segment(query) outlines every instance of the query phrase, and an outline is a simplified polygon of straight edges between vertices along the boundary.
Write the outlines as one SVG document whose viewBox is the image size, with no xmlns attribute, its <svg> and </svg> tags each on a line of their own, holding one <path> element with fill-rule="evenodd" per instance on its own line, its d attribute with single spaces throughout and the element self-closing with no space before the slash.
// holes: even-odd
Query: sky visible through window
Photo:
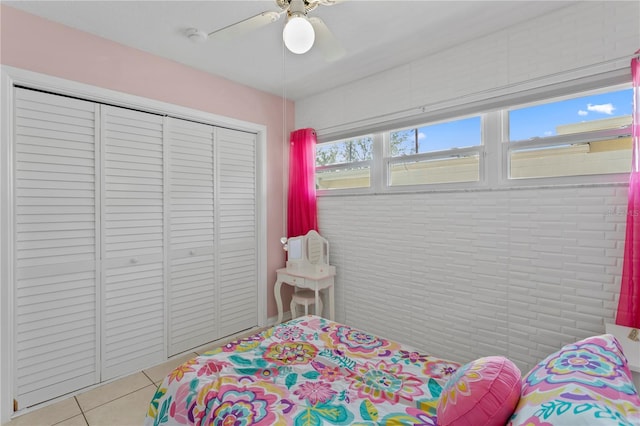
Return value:
<svg viewBox="0 0 640 426">
<path fill-rule="evenodd" d="M 418 145 L 418 153 L 430 152 L 481 145 L 481 118 L 478 116 L 465 119 L 424 126 L 417 129 Z M 400 146 L 401 152 L 408 153 L 415 153 L 415 130 L 412 129 L 395 132 L 399 135 L 405 134 L 405 140 Z"/>
<path fill-rule="evenodd" d="M 557 126 L 632 115 L 633 93 L 632 88 L 628 89 L 564 100 L 510 111 L 509 116 L 509 136 L 511 141 L 526 140 L 533 138 L 540 138 L 557 135 Z"/>
</svg>

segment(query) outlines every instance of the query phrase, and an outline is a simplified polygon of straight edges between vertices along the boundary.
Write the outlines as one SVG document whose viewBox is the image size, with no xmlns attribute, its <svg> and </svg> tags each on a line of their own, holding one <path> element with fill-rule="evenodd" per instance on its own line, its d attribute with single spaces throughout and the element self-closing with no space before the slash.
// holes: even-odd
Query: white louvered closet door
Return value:
<svg viewBox="0 0 640 426">
<path fill-rule="evenodd" d="M 216 305 L 214 234 L 214 184 L 213 139 L 214 128 L 208 125 L 170 118 L 168 122 L 169 166 L 169 246 L 170 250 L 168 296 L 168 356 L 176 354 L 212 341 L 218 337 L 216 323 L 218 309 Z"/>
<path fill-rule="evenodd" d="M 157 115 L 102 105 L 102 113 L 103 197 L 102 202 L 103 254 L 102 369 L 102 379 L 106 380 L 162 362 L 165 358 L 164 277 L 164 215 L 163 117 Z"/>
<path fill-rule="evenodd" d="M 21 409 L 99 382 L 98 356 L 97 285 L 96 262 L 98 258 L 97 231 L 95 132 L 97 106 L 90 102 L 24 89 L 15 88 L 15 163 L 14 180 L 15 238 L 14 359 L 15 397 Z"/>
<path fill-rule="evenodd" d="M 218 252 L 218 280 L 220 307 L 219 323 L 221 337 L 258 325 L 257 304 L 257 242 L 256 135 L 240 131 L 218 128 L 216 132 L 217 195 L 218 229 L 217 234 Z"/>
</svg>

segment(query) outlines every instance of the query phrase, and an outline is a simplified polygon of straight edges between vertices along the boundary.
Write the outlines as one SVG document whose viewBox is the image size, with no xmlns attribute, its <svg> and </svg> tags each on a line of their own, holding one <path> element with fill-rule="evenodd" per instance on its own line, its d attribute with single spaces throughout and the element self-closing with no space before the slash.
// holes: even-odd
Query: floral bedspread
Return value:
<svg viewBox="0 0 640 426">
<path fill-rule="evenodd" d="M 315 316 L 306 316 L 276 326 L 254 336 L 236 341 L 186 362 L 166 377 L 151 401 L 145 421 L 145 425 L 285 425 L 436 425 L 436 407 L 441 390 L 448 378 L 459 368 L 459 364 L 418 353 L 410 347 L 363 332 L 356 329 Z"/>
</svg>

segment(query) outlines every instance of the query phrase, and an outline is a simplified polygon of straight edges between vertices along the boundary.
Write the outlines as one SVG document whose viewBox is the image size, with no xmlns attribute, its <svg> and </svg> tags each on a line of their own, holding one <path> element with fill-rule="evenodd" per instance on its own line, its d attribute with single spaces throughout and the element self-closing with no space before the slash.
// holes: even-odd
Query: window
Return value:
<svg viewBox="0 0 640 426">
<path fill-rule="evenodd" d="M 372 134 L 318 144 L 316 154 L 316 184 L 321 194 L 370 191 L 374 193 L 476 187 L 497 187 L 531 185 L 534 180 L 546 184 L 613 182 L 624 182 L 631 166 L 631 122 L 633 91 L 625 76 L 615 77 L 616 84 L 585 91 L 585 87 L 595 87 L 593 82 L 573 81 L 569 87 L 537 89 L 476 102 L 473 106 L 460 104 L 457 118 L 455 109 L 447 106 L 447 113 L 436 109 L 422 115 L 423 124 L 395 129 L 383 129 Z M 555 90 L 561 90 L 562 97 L 548 97 Z"/>
<path fill-rule="evenodd" d="M 585 95 L 509 110 L 507 114 L 509 145 L 508 149 L 509 175 L 510 179 L 518 179 L 618 173 L 626 173 L 630 171 L 631 159 L 631 132 L 632 88 L 621 90 L 610 90 L 604 93 Z"/>
<path fill-rule="evenodd" d="M 371 176 L 371 162 L 373 158 L 373 136 L 361 136 L 359 137 L 333 142 L 324 143 L 316 145 L 316 188 L 324 190 L 362 188 L 370 188 Z"/>
<path fill-rule="evenodd" d="M 481 119 L 478 115 L 474 117 L 389 132 L 389 144 L 388 151 L 390 155 L 388 166 L 389 186 L 395 186 L 478 181 L 480 177 L 480 148 L 482 144 L 482 134 Z"/>
</svg>

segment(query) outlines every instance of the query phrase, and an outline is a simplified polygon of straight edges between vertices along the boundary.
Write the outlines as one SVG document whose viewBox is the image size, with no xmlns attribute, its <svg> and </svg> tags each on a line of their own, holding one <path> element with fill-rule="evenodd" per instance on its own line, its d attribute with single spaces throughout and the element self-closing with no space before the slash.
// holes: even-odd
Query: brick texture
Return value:
<svg viewBox="0 0 640 426">
<path fill-rule="evenodd" d="M 390 338 L 409 343 L 431 354 L 463 362 L 487 355 L 506 355 L 526 372 L 538 361 L 564 344 L 605 331 L 604 323 L 613 321 L 620 281 L 624 236 L 627 189 L 624 185 L 516 189 L 336 197 L 322 197 L 319 201 L 320 229 L 331 245 L 331 263 L 337 266 L 336 293 L 336 312 L 338 320 Z"/>
</svg>

